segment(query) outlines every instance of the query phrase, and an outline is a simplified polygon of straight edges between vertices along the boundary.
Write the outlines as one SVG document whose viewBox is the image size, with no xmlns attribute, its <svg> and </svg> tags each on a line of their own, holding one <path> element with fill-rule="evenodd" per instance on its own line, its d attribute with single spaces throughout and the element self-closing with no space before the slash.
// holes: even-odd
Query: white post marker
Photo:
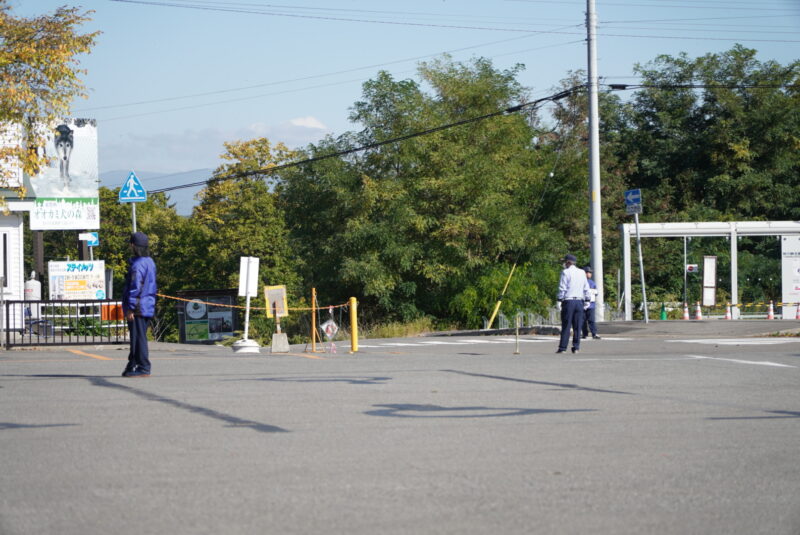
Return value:
<svg viewBox="0 0 800 535">
<path fill-rule="evenodd" d="M 238 341 L 233 344 L 233 349 L 235 353 L 259 353 L 261 348 L 255 340 L 249 340 L 249 325 L 250 303 L 251 297 L 257 293 L 258 289 L 259 257 L 240 257 L 240 267 L 239 288 L 238 295 L 246 298 L 245 325 L 244 338 Z"/>
</svg>

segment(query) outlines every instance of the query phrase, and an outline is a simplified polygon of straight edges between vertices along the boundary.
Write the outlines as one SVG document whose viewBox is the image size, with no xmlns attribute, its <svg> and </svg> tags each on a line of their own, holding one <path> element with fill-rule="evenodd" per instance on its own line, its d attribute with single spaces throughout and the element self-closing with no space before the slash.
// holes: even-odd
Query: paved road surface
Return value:
<svg viewBox="0 0 800 535">
<path fill-rule="evenodd" d="M 513 336 L 457 336 L 361 341 L 361 352 L 349 355 L 346 342 L 338 342 L 337 353 L 310 354 L 295 346 L 290 354 L 235 356 L 226 348 L 153 344 L 154 376 L 146 379 L 120 378 L 128 348 L 109 346 L 0 352 L 0 534 L 375 534 L 532 534 L 800 534 L 800 338 L 747 337 L 745 321 L 734 332 L 700 324 L 661 334 L 662 327 L 606 329 L 603 341 L 586 340 L 580 355 L 557 355 L 554 336 L 523 336 L 518 347 Z"/>
</svg>

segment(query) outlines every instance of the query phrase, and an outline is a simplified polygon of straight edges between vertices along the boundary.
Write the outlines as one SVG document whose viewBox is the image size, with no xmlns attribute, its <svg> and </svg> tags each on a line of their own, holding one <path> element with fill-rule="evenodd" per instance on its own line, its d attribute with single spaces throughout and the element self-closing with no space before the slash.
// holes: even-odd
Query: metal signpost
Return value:
<svg viewBox="0 0 800 535">
<path fill-rule="evenodd" d="M 246 297 L 245 326 L 243 339 L 235 342 L 233 346 L 234 352 L 241 353 L 259 353 L 259 346 L 258 342 L 249 339 L 249 326 L 250 304 L 251 297 L 257 295 L 258 289 L 259 257 L 240 257 L 239 296 Z"/>
<path fill-rule="evenodd" d="M 639 260 L 640 273 L 642 292 L 644 319 L 645 323 L 649 323 L 649 316 L 647 304 L 645 280 L 643 265 L 643 258 L 641 244 L 641 238 L 639 230 L 639 220 L 638 216 L 642 211 L 642 198 L 640 189 L 625 190 L 624 196 L 626 208 L 626 213 L 629 215 L 633 214 L 635 223 L 637 238 L 637 244 Z"/>
<path fill-rule="evenodd" d="M 147 192 L 139 179 L 132 170 L 119 192 L 118 199 L 118 203 L 131 203 L 132 209 L 132 222 L 133 232 L 137 232 L 136 215 L 136 203 L 147 201 Z"/>
</svg>

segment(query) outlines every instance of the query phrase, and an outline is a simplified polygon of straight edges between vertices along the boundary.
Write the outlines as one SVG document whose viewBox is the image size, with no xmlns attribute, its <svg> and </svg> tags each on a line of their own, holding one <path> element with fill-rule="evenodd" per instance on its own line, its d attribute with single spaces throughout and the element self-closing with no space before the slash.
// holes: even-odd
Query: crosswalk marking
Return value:
<svg viewBox="0 0 800 535">
<path fill-rule="evenodd" d="M 797 339 L 781 338 L 742 338 L 740 339 L 685 339 L 667 340 L 667 342 L 687 343 L 713 345 L 772 345 L 796 342 L 799 340 Z"/>
<path fill-rule="evenodd" d="M 758 365 L 767 366 L 777 367 L 796 368 L 796 366 L 787 365 L 768 361 L 751 361 L 738 359 L 734 359 L 715 357 L 704 356 L 694 355 L 687 355 L 687 357 L 700 360 L 713 360 L 730 362 L 742 364 Z"/>
</svg>

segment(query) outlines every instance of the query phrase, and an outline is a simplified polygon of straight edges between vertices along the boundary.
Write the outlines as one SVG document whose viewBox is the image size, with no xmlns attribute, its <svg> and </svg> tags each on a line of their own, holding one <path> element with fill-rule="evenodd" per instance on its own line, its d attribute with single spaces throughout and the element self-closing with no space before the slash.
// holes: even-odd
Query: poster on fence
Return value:
<svg viewBox="0 0 800 535">
<path fill-rule="evenodd" d="M 53 261 L 48 263 L 49 296 L 50 300 L 99 300 L 106 299 L 105 276 L 105 270 L 104 261 Z"/>
<path fill-rule="evenodd" d="M 201 296 L 203 297 L 185 303 L 184 336 L 186 342 L 203 342 L 219 340 L 233 336 L 234 327 L 233 310 L 231 306 L 234 300 L 229 296 Z"/>
</svg>

